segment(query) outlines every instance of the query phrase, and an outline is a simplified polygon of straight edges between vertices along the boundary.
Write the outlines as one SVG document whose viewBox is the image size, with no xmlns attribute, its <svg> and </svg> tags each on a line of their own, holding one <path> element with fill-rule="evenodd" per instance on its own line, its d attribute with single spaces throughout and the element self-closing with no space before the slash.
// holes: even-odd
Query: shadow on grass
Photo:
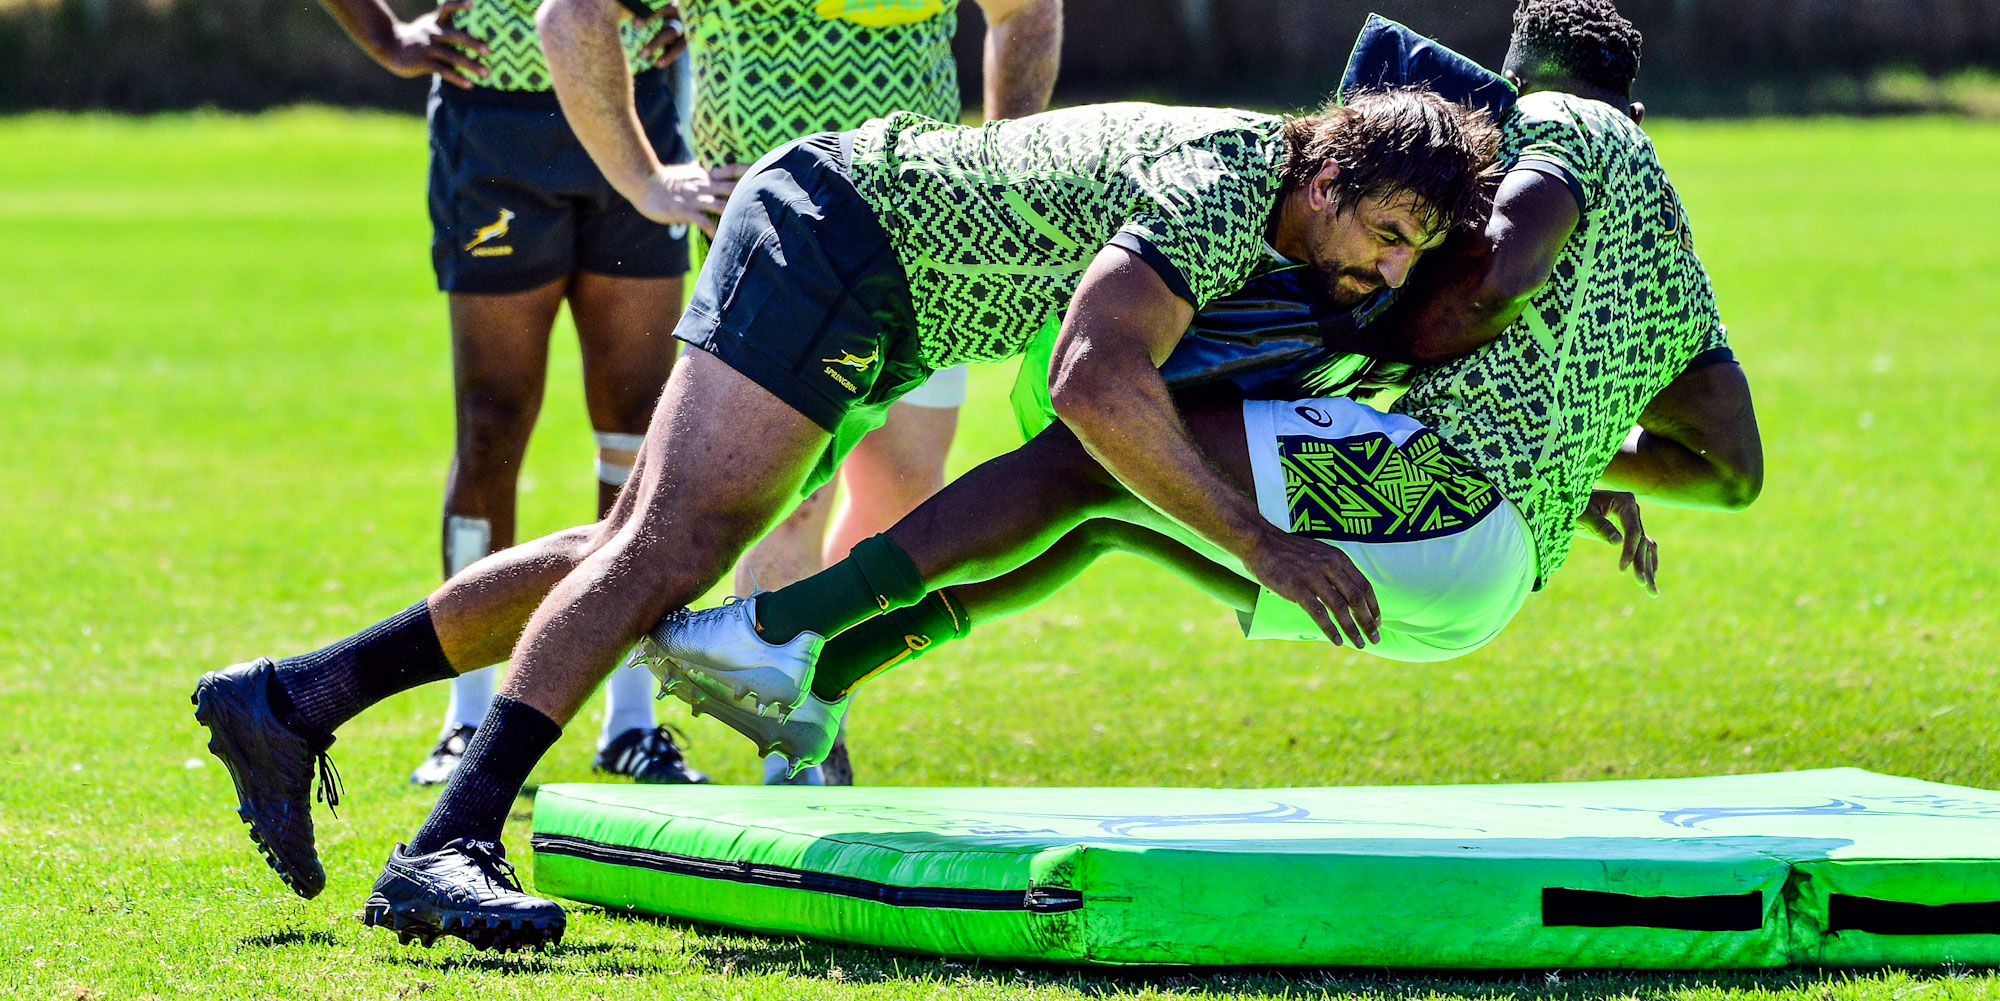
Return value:
<svg viewBox="0 0 2000 1001">
<path fill-rule="evenodd" d="M 596 915 L 607 921 L 651 924 L 686 931 L 687 958 L 697 967 L 718 975 L 779 975 L 856 985 L 892 982 L 950 984 L 996 988 L 1059 988 L 1090 997 L 1121 996 L 1147 991 L 1172 994 L 1217 995 L 1326 993 L 1388 999 L 1429 999 L 1443 994 L 1526 1000 L 1679 996 L 1696 991 L 1767 993 L 1837 988 L 1856 978 L 1892 972 L 1921 984 L 1985 976 L 1994 970 L 1953 966 L 1881 970 L 1793 969 L 1762 971 L 1434 971 L 1363 969 L 1166 967 L 1103 968 L 955 959 L 748 933 L 695 922 L 605 910 Z"/>
<path fill-rule="evenodd" d="M 320 946 L 334 946 L 337 942 L 336 937 L 330 932 L 323 930 L 286 929 L 281 931 L 245 937 L 238 940 L 238 948 L 273 948 L 304 944 Z"/>
<path fill-rule="evenodd" d="M 545 952 L 525 951 L 511 953 L 475 952 L 452 940 L 440 938 L 434 947 L 405 946 L 377 959 L 382 964 L 430 970 L 435 972 L 472 971 L 502 975 L 534 975 L 558 973 L 584 973 L 620 976 L 647 976 L 669 971 L 669 965 L 658 953 L 636 945 L 612 943 L 567 943 Z"/>
</svg>

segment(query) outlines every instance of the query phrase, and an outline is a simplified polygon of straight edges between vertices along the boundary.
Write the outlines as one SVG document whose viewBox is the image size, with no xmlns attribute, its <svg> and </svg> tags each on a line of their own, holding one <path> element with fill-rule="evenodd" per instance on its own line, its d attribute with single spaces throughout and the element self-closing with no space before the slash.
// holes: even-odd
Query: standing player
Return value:
<svg viewBox="0 0 2000 1001">
<path fill-rule="evenodd" d="M 517 473 L 542 401 L 551 328 L 565 299 L 580 338 L 587 408 L 595 431 L 598 515 L 603 516 L 628 476 L 639 439 L 674 360 L 671 332 L 677 323 L 687 265 L 686 228 L 727 194 L 690 163 L 679 137 L 675 100 L 660 65 L 677 54 L 678 31 L 663 17 L 634 22 L 617 39 L 621 60 L 634 72 L 635 120 L 673 165 L 660 168 L 675 192 L 651 208 L 660 223 L 641 215 L 604 181 L 563 121 L 534 32 L 531 0 L 448 0 L 430 13 L 402 23 L 381 0 L 322 0 L 350 36 L 376 61 L 401 76 L 436 73 L 429 108 L 432 257 L 439 287 L 448 294 L 457 428 L 444 505 L 442 552 L 445 577 L 514 542 Z M 649 782 L 701 782 L 652 713 L 651 681 L 641 669 L 612 674 L 595 766 Z M 454 678 L 441 739 L 410 779 L 425 786 L 448 780 L 491 704 L 498 668 L 489 666 Z"/>
<path fill-rule="evenodd" d="M 746 166 L 783 143 L 802 135 L 856 128 L 869 119 L 898 109 L 956 122 L 961 98 L 951 49 L 959 0 L 913 0 L 897 3 L 842 0 L 681 0 L 694 79 L 691 135 L 696 157 L 705 167 Z M 753 549 L 738 568 L 738 587 L 784 585 L 820 569 L 829 554 L 844 555 L 855 542 L 882 531 L 940 487 L 965 388 L 965 366 L 944 369 L 895 404 L 883 426 L 856 445 L 841 470 L 846 492 L 830 534 L 826 528 L 831 487 L 819 491 Z M 655 17 L 669 5 L 660 0 L 546 0 L 538 15 L 557 93 L 577 135 L 615 186 L 645 211 L 660 158 L 633 116 L 616 45 L 622 25 Z M 1045 108 L 1057 71 L 1061 29 L 1061 0 L 977 0 L 988 24 L 984 48 L 984 109 L 987 120 L 1022 118 Z M 828 770 L 838 785 L 852 780 L 841 753 Z M 767 762 L 767 782 L 783 777 L 778 761 Z"/>
<path fill-rule="evenodd" d="M 855 685 L 965 634 L 973 622 L 1008 614 L 1047 596 L 1101 552 L 1119 548 L 1160 561 L 1240 612 L 1251 637 L 1346 639 L 1390 659 L 1427 662 L 1462 655 L 1491 640 L 1565 562 L 1575 532 L 1625 544 L 1620 561 L 1650 587 L 1657 557 L 1632 500 L 1727 512 L 1747 507 L 1762 489 L 1762 449 L 1747 382 L 1732 353 L 1681 205 L 1629 99 L 1641 38 L 1607 0 L 1522 0 L 1505 71 L 1523 96 L 1502 130 L 1503 177 L 1481 240 L 1458 256 L 1434 255 L 1387 317 L 1363 329 L 1377 354 L 1425 364 L 1387 415 L 1345 399 L 1215 401 L 1181 406 L 1193 437 L 1229 483 L 1275 525 L 1342 549 L 1361 567 L 1381 605 L 1381 635 L 1364 637 L 1342 610 L 1288 601 L 1259 586 L 1239 561 L 1139 503 L 1061 426 L 965 475 L 888 532 L 927 583 L 967 585 L 934 589 L 918 602 L 851 626 L 839 612 L 867 594 L 848 563 L 747 602 L 670 618 L 648 647 L 672 689 L 757 742 L 809 763 L 825 752 Z M 760 714 L 734 691 L 750 671 L 811 691 L 786 719 Z M 1058 395 L 1079 346 L 1057 341 L 1052 379 Z M 784 627 L 743 632 L 750 619 Z"/>
</svg>

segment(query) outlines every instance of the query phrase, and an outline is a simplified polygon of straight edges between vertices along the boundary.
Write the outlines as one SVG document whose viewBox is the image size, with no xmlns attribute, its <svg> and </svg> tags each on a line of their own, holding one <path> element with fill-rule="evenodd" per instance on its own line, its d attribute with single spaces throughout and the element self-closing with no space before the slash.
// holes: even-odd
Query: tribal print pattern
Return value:
<svg viewBox="0 0 2000 1001">
<path fill-rule="evenodd" d="M 1455 534 L 1472 526 L 1499 505 L 1500 496 L 1475 467 L 1443 446 L 1435 432 L 1425 429 L 1412 434 L 1400 448 L 1381 432 L 1336 440 L 1299 435 L 1279 435 L 1277 441 L 1290 518 L 1289 531 L 1324 540 L 1381 543 L 1416 541 Z"/>
</svg>

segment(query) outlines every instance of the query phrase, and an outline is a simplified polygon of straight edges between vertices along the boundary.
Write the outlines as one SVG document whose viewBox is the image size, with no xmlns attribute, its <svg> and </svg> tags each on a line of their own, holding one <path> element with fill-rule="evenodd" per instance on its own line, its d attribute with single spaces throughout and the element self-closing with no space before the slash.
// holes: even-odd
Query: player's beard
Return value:
<svg viewBox="0 0 2000 1001">
<path fill-rule="evenodd" d="M 1320 291 L 1337 308 L 1350 309 L 1360 304 L 1381 287 L 1380 276 L 1371 271 L 1345 266 L 1329 267 L 1316 265 L 1314 272 Z"/>
</svg>

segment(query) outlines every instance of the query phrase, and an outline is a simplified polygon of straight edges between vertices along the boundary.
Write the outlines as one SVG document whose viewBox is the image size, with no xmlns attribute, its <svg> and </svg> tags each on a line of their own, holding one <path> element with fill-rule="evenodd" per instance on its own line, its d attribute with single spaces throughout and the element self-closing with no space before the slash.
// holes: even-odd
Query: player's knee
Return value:
<svg viewBox="0 0 2000 1001">
<path fill-rule="evenodd" d="M 538 401 L 525 401 L 507 397 L 484 396 L 462 403 L 459 409 L 458 444 L 461 460 L 472 462 L 487 460 L 516 461 L 525 448 L 538 414 Z"/>
<path fill-rule="evenodd" d="M 598 430 L 594 434 L 596 449 L 594 468 L 597 479 L 602 483 L 615 488 L 621 487 L 629 481 L 644 435 Z"/>
</svg>

